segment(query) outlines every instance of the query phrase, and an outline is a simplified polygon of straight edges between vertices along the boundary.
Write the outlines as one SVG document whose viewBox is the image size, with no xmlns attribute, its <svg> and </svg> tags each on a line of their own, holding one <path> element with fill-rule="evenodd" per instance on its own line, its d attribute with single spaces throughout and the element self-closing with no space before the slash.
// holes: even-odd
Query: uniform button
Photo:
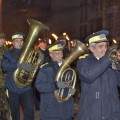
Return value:
<svg viewBox="0 0 120 120">
<path fill-rule="evenodd" d="M 96 99 L 99 99 L 99 92 L 96 92 Z"/>
<path fill-rule="evenodd" d="M 103 120 L 105 117 L 102 117 Z"/>
</svg>

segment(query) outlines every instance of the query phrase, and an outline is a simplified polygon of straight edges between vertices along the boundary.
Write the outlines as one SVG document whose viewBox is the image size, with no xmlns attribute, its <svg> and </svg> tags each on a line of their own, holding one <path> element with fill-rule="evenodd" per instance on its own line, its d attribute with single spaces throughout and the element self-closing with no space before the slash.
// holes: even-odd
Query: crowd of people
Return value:
<svg viewBox="0 0 120 120">
<path fill-rule="evenodd" d="M 40 120 L 75 120 L 74 115 L 74 107 L 75 99 L 74 94 L 78 91 L 74 88 L 69 88 L 68 82 L 55 82 L 56 76 L 60 67 L 64 62 L 65 58 L 70 55 L 71 51 L 67 50 L 66 43 L 65 39 L 59 38 L 53 45 L 47 46 L 47 42 L 44 40 L 40 40 L 37 50 L 39 51 L 44 55 L 44 59 L 43 63 L 38 70 L 36 75 L 32 84 L 24 87 L 19 87 L 15 84 L 13 73 L 14 75 L 15 70 L 19 68 L 27 71 L 31 71 L 32 67 L 30 64 L 24 63 L 18 63 L 19 58 L 22 52 L 25 37 L 23 33 L 17 32 L 12 34 L 11 38 L 13 46 L 14 47 L 9 50 L 5 44 L 5 34 L 0 32 L 0 91 L 0 120 L 7 120 L 6 113 L 10 110 L 12 120 L 20 120 L 20 108 L 21 106 L 24 116 L 24 120 L 34 120 L 35 118 L 34 114 L 35 110 L 40 110 Z M 89 50 L 89 54 L 81 55 L 74 64 L 74 68 L 76 68 L 77 78 L 77 85 L 80 90 L 79 105 L 78 103 L 79 109 L 77 115 L 77 120 L 120 120 L 120 102 L 118 92 L 118 87 L 120 84 L 120 68 L 119 61 L 120 57 L 119 46 L 115 46 L 109 47 L 109 41 L 107 37 L 110 33 L 106 30 L 101 30 L 85 38 L 85 40 L 88 45 L 87 49 Z M 55 91 L 63 88 L 65 93 L 69 91 L 72 95 L 67 101 L 61 102 L 58 101 L 55 96 Z"/>
</svg>

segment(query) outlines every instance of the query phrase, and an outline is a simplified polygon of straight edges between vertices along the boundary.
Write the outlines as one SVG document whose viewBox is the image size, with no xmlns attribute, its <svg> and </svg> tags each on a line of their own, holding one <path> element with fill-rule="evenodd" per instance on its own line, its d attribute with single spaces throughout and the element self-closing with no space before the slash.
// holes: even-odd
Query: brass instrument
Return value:
<svg viewBox="0 0 120 120">
<path fill-rule="evenodd" d="M 86 54 L 84 53 L 88 53 L 88 50 L 86 46 L 81 42 L 77 40 L 75 40 L 75 47 L 69 56 L 65 59 L 63 63 L 59 69 L 57 74 L 56 77 L 56 82 L 60 81 L 65 82 L 69 85 L 68 86 L 67 94 L 65 93 L 66 89 L 65 91 L 66 88 L 62 89 L 64 88 L 61 88 L 57 90 L 56 89 L 54 93 L 56 100 L 57 98 L 57 101 L 62 103 L 63 102 L 67 101 L 72 95 L 70 92 L 70 89 L 73 88 L 73 89 L 75 88 L 76 80 L 76 74 L 75 70 L 69 67 L 70 64 L 76 59 L 80 56 Z"/>
<path fill-rule="evenodd" d="M 37 71 L 40 66 L 40 64 L 42 64 L 44 58 L 43 54 L 39 51 L 38 53 L 38 51 L 34 49 L 34 44 L 39 34 L 39 33 L 49 30 L 49 28 L 45 25 L 42 23 L 32 19 L 29 19 L 27 20 L 30 26 L 28 34 L 23 47 L 22 54 L 21 54 L 19 59 L 18 62 L 19 64 L 23 63 L 30 64 L 32 65 L 32 69 L 31 71 L 27 71 L 23 69 L 17 68 L 14 73 L 13 77 L 15 82 L 18 87 L 25 87 L 29 85 L 33 82 L 34 78 L 35 75 Z"/>
</svg>

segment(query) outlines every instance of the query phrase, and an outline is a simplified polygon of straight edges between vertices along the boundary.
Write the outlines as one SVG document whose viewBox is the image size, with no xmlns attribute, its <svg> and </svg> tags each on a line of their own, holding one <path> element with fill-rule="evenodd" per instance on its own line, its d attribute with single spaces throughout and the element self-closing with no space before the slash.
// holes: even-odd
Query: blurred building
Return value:
<svg viewBox="0 0 120 120">
<path fill-rule="evenodd" d="M 13 32 L 18 31 L 25 31 L 27 34 L 29 28 L 26 19 L 31 18 L 35 19 L 44 23 L 50 28 L 50 30 L 49 34 L 53 33 L 53 32 L 57 34 L 57 35 L 61 35 L 63 32 L 67 32 L 71 39 L 74 38 L 80 39 L 84 41 L 84 38 L 90 34 L 97 31 L 101 29 L 107 29 L 110 31 L 111 35 L 114 39 L 119 40 L 120 38 L 120 1 L 118 0 L 0 0 L 1 1 L 2 1 L 1 7 L 2 5 L 2 11 L 0 11 L 1 15 L 0 23 L 2 23 L 2 31 L 4 31 L 9 37 Z"/>
<path fill-rule="evenodd" d="M 119 40 L 120 38 L 120 1 L 118 0 L 74 0 L 59 0 L 61 1 L 52 0 L 52 16 L 51 20 L 54 24 L 54 26 L 52 26 L 53 29 L 57 31 L 58 29 L 58 28 L 62 30 L 60 31 L 67 31 L 74 35 L 73 36 L 73 37 L 77 37 L 81 39 L 83 39 L 88 35 L 101 29 L 108 29 L 110 32 L 112 37 L 115 39 Z"/>
<path fill-rule="evenodd" d="M 79 17 L 80 9 L 80 0 L 52 0 L 52 15 L 49 21 L 50 24 L 51 22 L 51 27 L 50 25 L 51 31 L 55 31 L 58 34 L 62 34 L 63 32 L 67 32 L 70 36 L 71 37 L 73 36 L 74 37 L 76 36 L 77 38 L 79 34 L 79 30 L 78 28 L 80 25 L 80 15 Z"/>
<path fill-rule="evenodd" d="M 2 19 L 0 19 L 1 22 L 2 20 L 2 31 L 3 31 L 8 35 L 6 35 L 9 39 L 10 37 L 13 32 L 20 31 L 25 32 L 27 35 L 29 28 L 29 24 L 27 23 L 27 19 L 34 19 L 38 21 L 41 21 L 43 23 L 47 23 L 47 22 L 50 17 L 49 17 L 51 14 L 51 0 L 1 0 L 0 1 L 2 1 Z"/>
<path fill-rule="evenodd" d="M 80 31 L 79 29 L 80 33 L 80 37 L 83 38 L 92 33 L 98 31 L 96 30 L 104 29 L 108 29 L 110 32 L 112 37 L 118 40 L 119 40 L 120 36 L 120 15 L 119 17 L 120 11 L 120 1 L 118 0 L 81 0 L 81 8 L 79 16 L 80 14 L 80 27 L 79 25 Z"/>
</svg>

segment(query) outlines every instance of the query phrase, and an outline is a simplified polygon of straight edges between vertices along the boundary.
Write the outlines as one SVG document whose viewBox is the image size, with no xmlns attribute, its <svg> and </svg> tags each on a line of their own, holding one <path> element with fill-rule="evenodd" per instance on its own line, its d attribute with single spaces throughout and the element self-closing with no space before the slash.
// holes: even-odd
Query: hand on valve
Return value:
<svg viewBox="0 0 120 120">
<path fill-rule="evenodd" d="M 111 58 L 112 64 L 112 69 L 115 70 L 120 70 L 120 47 L 116 45 L 117 46 L 113 46 L 109 48 L 108 49 L 107 53 L 108 53 L 110 60 Z"/>
</svg>

